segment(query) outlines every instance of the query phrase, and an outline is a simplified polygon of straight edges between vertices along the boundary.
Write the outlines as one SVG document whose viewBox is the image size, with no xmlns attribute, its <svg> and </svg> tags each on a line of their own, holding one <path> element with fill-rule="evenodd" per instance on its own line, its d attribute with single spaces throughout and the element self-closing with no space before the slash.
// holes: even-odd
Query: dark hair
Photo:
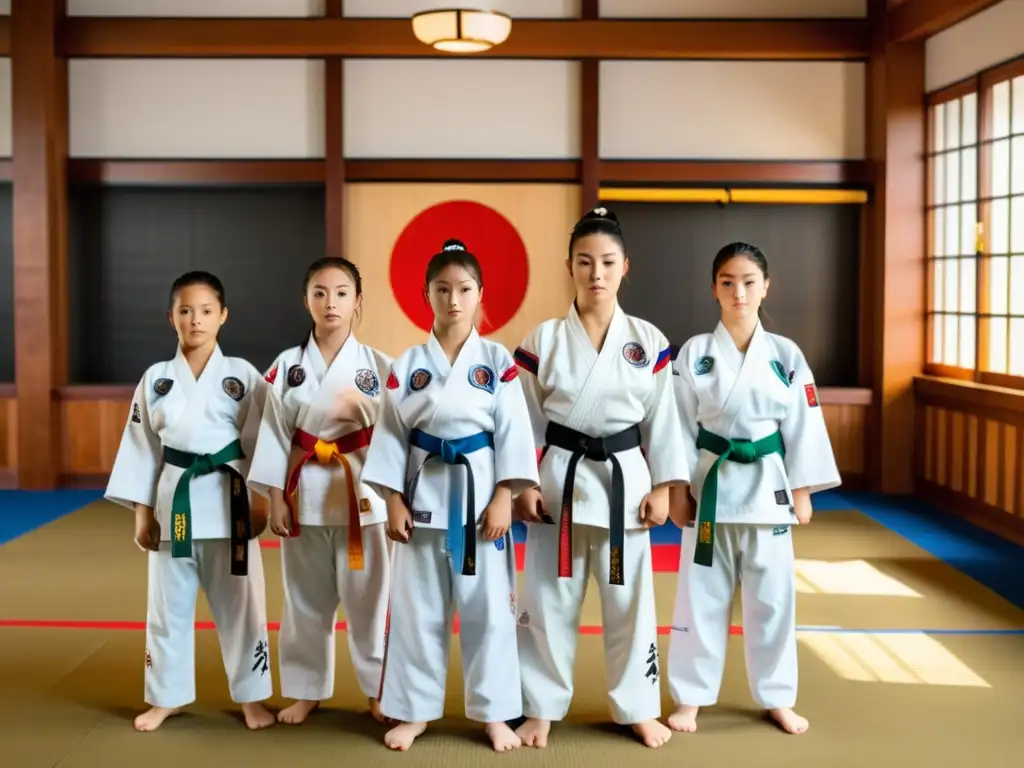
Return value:
<svg viewBox="0 0 1024 768">
<path fill-rule="evenodd" d="M 308 289 L 311 282 L 316 274 L 324 269 L 335 268 L 346 272 L 353 281 L 357 297 L 362 294 L 361 274 L 355 264 L 345 258 L 333 256 L 327 256 L 314 261 L 307 270 L 303 282 L 303 296 Z M 300 345 L 301 351 L 305 351 L 309 338 L 315 331 L 315 323 L 312 323 L 309 331 L 303 339 Z"/>
<path fill-rule="evenodd" d="M 216 295 L 218 300 L 222 307 L 226 307 L 224 287 L 220 279 L 211 273 L 203 271 L 190 271 L 177 278 L 173 283 L 170 291 L 169 308 L 173 308 L 174 303 L 180 291 L 187 287 L 197 285 L 203 285 L 211 289 Z"/>
<path fill-rule="evenodd" d="M 739 256 L 746 257 L 756 265 L 762 273 L 764 280 L 769 278 L 767 261 L 762 251 L 756 246 L 743 242 L 731 242 L 719 250 L 713 262 L 712 269 L 712 284 L 716 283 L 718 274 L 727 262 L 733 258 Z"/>
<path fill-rule="evenodd" d="M 624 237 L 617 217 L 614 213 L 602 207 L 598 207 L 587 212 L 574 226 L 570 236 L 568 251 L 568 256 L 571 261 L 574 246 L 579 239 L 596 234 L 603 234 L 613 238 L 617 241 L 625 254 L 626 248 Z"/>
<path fill-rule="evenodd" d="M 716 284 L 718 274 L 727 262 L 735 257 L 742 256 L 753 262 L 761 272 L 766 281 L 769 277 L 767 259 L 761 250 L 757 247 L 748 243 L 737 241 L 728 244 L 721 248 L 714 259 L 712 267 L 712 284 Z M 761 320 L 770 320 L 762 305 L 758 309 L 758 315 Z"/>
<path fill-rule="evenodd" d="M 475 256 L 469 252 L 464 243 L 457 239 L 449 239 L 444 242 L 441 251 L 432 256 L 426 268 L 426 286 L 429 290 L 429 285 L 446 268 L 453 265 L 461 267 L 467 271 L 477 283 L 479 288 L 483 289 L 482 272 L 479 262 Z"/>
</svg>

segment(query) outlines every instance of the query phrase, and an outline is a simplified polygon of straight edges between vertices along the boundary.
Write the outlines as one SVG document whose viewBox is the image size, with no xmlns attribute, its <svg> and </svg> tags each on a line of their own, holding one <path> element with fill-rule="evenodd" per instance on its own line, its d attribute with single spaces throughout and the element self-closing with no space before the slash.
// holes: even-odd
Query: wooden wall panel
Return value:
<svg viewBox="0 0 1024 768">
<path fill-rule="evenodd" d="M 916 449 L 915 491 L 928 502 L 1024 545 L 1024 395 L 1011 390 L 946 379 L 920 377 L 914 381 L 917 415 L 914 442 Z"/>
<path fill-rule="evenodd" d="M 13 386 L 0 384 L 0 488 L 16 486 L 17 460 L 17 403 Z"/>
<path fill-rule="evenodd" d="M 127 417 L 134 387 L 129 386 L 70 386 L 61 390 L 59 396 L 62 442 L 61 483 L 71 487 L 103 488 L 112 466 Z M 871 390 L 839 388 L 820 388 L 819 393 L 833 448 L 846 488 L 862 488 L 865 465 L 865 418 L 871 402 Z"/>
</svg>

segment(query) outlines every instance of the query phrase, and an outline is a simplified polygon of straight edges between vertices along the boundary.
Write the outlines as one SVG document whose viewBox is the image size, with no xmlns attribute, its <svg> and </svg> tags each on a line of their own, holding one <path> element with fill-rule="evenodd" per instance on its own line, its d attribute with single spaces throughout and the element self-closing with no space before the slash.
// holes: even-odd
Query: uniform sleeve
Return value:
<svg viewBox="0 0 1024 768">
<path fill-rule="evenodd" d="M 539 328 L 533 331 L 515 350 L 513 357 L 519 375 L 518 379 L 524 396 L 532 432 L 535 451 L 539 451 L 545 444 L 545 437 L 548 421 L 543 409 L 543 392 L 538 378 L 539 364 Z"/>
<path fill-rule="evenodd" d="M 673 381 L 670 346 L 665 338 L 659 334 L 656 340 L 659 353 L 651 370 L 655 380 L 655 387 L 644 419 L 640 426 L 642 443 L 651 474 L 653 487 L 673 482 L 689 482 L 690 474 L 685 454 L 683 435 L 679 428 L 680 420 L 679 412 L 673 389 Z"/>
<path fill-rule="evenodd" d="M 401 417 L 399 410 L 402 395 L 400 382 L 404 380 L 396 363 L 389 370 L 381 396 L 381 404 L 361 475 L 361 481 L 381 496 L 386 498 L 385 490 L 389 489 L 404 494 L 408 460 L 408 430 Z"/>
<path fill-rule="evenodd" d="M 539 485 L 535 435 L 522 381 L 519 375 L 520 367 L 505 350 L 497 368 L 500 373 L 497 385 L 494 419 L 495 423 L 495 481 L 509 483 L 514 497 L 526 490 Z"/>
<path fill-rule="evenodd" d="M 250 473 L 264 411 L 266 407 L 270 386 L 259 373 L 256 369 L 250 366 L 249 377 L 249 391 L 243 402 L 242 411 L 239 415 L 239 438 L 244 456 L 240 463 L 242 468 L 242 475 L 247 477 Z"/>
<path fill-rule="evenodd" d="M 105 492 L 105 499 L 133 510 L 137 503 L 153 508 L 156 504 L 157 486 L 162 466 L 162 442 L 151 426 L 148 409 L 149 377 L 147 372 L 135 390 L 126 423 Z"/>
<path fill-rule="evenodd" d="M 672 382 L 679 415 L 679 422 L 683 440 L 685 458 L 691 479 L 696 472 L 701 454 L 697 448 L 698 408 L 699 403 L 693 378 L 693 372 L 689 362 L 689 348 L 687 344 L 680 350 L 676 350 L 672 365 Z"/>
<path fill-rule="evenodd" d="M 785 465 L 791 489 L 808 488 L 811 493 L 837 487 L 842 483 L 825 422 L 812 372 L 803 355 L 797 350 L 795 357 L 791 388 L 792 400 L 788 411 L 780 426 L 786 452 Z"/>
<path fill-rule="evenodd" d="M 270 488 L 285 489 L 291 446 L 292 432 L 287 423 L 282 396 L 282 378 L 276 374 L 283 365 L 282 358 L 277 359 L 262 380 L 263 402 L 246 485 L 259 494 L 269 499 Z"/>
</svg>

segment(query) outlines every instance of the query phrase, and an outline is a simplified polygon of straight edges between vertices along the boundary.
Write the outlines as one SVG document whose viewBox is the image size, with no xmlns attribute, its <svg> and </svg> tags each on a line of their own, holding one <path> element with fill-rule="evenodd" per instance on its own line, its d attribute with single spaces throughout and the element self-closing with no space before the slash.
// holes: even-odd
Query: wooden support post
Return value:
<svg viewBox="0 0 1024 768">
<path fill-rule="evenodd" d="M 581 184 L 581 213 L 597 206 L 600 183 L 599 128 L 599 73 L 600 61 L 596 59 L 584 59 L 581 63 L 581 87 L 580 96 L 581 118 L 580 126 L 581 136 L 580 156 L 581 160 L 580 180 Z M 583 20 L 598 20 L 598 0 L 583 0 L 581 14 Z"/>
<path fill-rule="evenodd" d="M 17 400 L 19 488 L 26 489 L 51 489 L 56 486 L 61 459 L 59 410 L 51 394 L 67 380 L 67 193 L 66 176 L 68 134 L 67 64 L 57 52 L 58 28 L 65 14 L 65 0 L 13 0 L 11 13 L 12 103 L 12 138 L 15 365 Z"/>
<path fill-rule="evenodd" d="M 344 91 L 343 87 L 344 59 L 338 56 L 325 58 L 325 181 L 326 203 L 326 256 L 345 257 L 344 222 L 344 192 L 345 180 L 343 107 Z M 327 0 L 326 16 L 338 18 L 343 17 L 343 0 Z"/>
</svg>

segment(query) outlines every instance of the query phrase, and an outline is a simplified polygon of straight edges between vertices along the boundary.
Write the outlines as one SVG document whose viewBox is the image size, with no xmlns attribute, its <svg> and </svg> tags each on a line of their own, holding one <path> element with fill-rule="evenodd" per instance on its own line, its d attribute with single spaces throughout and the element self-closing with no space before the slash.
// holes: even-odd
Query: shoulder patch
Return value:
<svg viewBox="0 0 1024 768">
<path fill-rule="evenodd" d="M 420 368 L 413 371 L 409 380 L 409 389 L 414 392 L 424 389 L 430 382 L 432 378 L 432 374 L 425 369 Z"/>
<path fill-rule="evenodd" d="M 658 356 L 653 367 L 652 373 L 655 374 L 659 373 L 662 369 L 669 365 L 672 359 L 672 347 L 670 346 L 661 351 Z"/>
<path fill-rule="evenodd" d="M 270 384 L 274 384 L 275 383 L 278 371 L 278 367 L 276 364 L 264 377 L 265 381 Z"/>
<path fill-rule="evenodd" d="M 645 367 L 649 361 L 646 351 L 640 343 L 636 342 L 627 342 L 622 349 L 623 356 L 629 364 L 637 368 Z"/>
<path fill-rule="evenodd" d="M 154 390 L 158 396 L 165 396 L 172 388 L 174 383 L 173 380 L 165 378 L 160 378 L 154 384 Z"/>
<path fill-rule="evenodd" d="M 369 369 L 359 369 L 356 373 L 354 381 L 356 386 L 361 392 L 369 397 L 376 397 L 379 393 L 379 379 L 376 373 Z"/>
<path fill-rule="evenodd" d="M 131 420 L 133 423 L 137 423 L 141 424 L 141 413 L 140 408 L 138 402 L 134 402 L 132 408 Z"/>
<path fill-rule="evenodd" d="M 773 371 L 780 380 L 789 388 L 791 381 L 787 374 L 780 360 L 771 360 L 771 366 Z"/>
<path fill-rule="evenodd" d="M 287 374 L 287 385 L 292 388 L 300 386 L 304 383 L 306 376 L 305 372 L 301 365 L 296 364 L 289 368 Z"/>
<path fill-rule="evenodd" d="M 514 363 L 502 373 L 500 378 L 501 382 L 506 383 L 510 382 L 518 376 L 518 366 Z"/>
<path fill-rule="evenodd" d="M 517 347 L 514 352 L 513 359 L 516 365 L 521 368 L 536 376 L 539 368 L 539 357 L 525 350 L 521 347 Z"/>
<path fill-rule="evenodd" d="M 487 392 L 493 394 L 495 390 L 495 377 L 494 373 L 488 366 L 482 365 L 474 365 L 469 372 L 469 383 L 474 387 Z"/>
<path fill-rule="evenodd" d="M 808 406 L 811 407 L 819 407 L 819 402 L 816 388 L 814 383 L 809 383 L 804 386 L 805 394 Z"/>
<path fill-rule="evenodd" d="M 795 370 L 790 370 L 788 374 L 788 380 L 791 385 L 793 381 L 795 374 Z"/>
<path fill-rule="evenodd" d="M 699 376 L 709 373 L 713 370 L 714 364 L 714 358 L 710 356 L 701 356 L 696 362 L 694 366 L 694 373 Z"/>
<path fill-rule="evenodd" d="M 388 375 L 386 382 L 386 388 L 393 390 L 397 389 L 399 385 L 398 379 L 394 373 L 393 369 L 390 369 Z"/>
<path fill-rule="evenodd" d="M 243 383 L 237 377 L 227 377 L 222 381 L 222 386 L 225 393 L 235 401 L 239 401 L 244 397 L 246 389 Z"/>
</svg>

